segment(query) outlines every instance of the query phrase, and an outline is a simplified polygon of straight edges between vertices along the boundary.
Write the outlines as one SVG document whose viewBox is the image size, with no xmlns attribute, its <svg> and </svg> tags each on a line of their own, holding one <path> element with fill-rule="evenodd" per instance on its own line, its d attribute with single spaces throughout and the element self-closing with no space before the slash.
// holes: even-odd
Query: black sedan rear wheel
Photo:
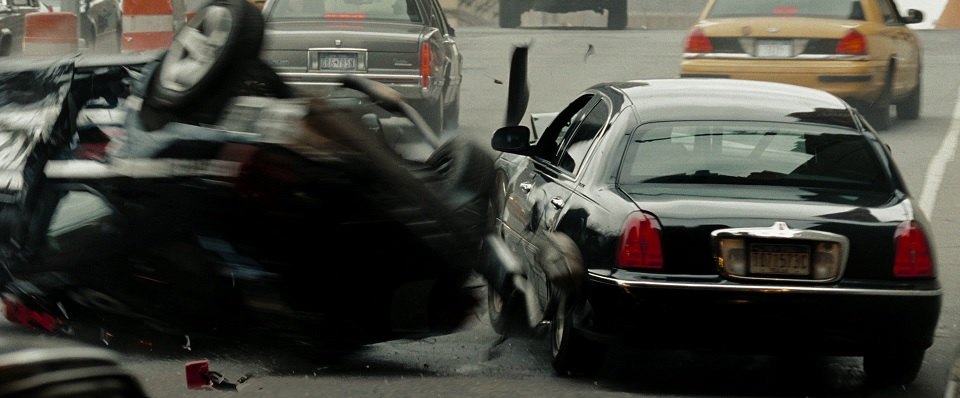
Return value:
<svg viewBox="0 0 960 398">
<path fill-rule="evenodd" d="M 513 289 L 506 289 L 502 293 L 488 286 L 487 291 L 488 316 L 492 327 L 496 333 L 507 336 L 527 336 L 531 334 L 531 330 L 527 325 L 527 318 L 523 295 Z"/>
<path fill-rule="evenodd" d="M 581 334 L 574 328 L 572 308 L 568 308 L 568 302 L 565 298 L 558 307 L 550 329 L 550 341 L 552 357 L 552 364 L 558 376 L 588 376 L 596 374 L 599 370 L 605 357 L 606 348 L 603 344 L 589 340 Z"/>
<path fill-rule="evenodd" d="M 903 385 L 911 383 L 917 376 L 921 368 L 925 350 L 921 349 L 906 349 L 900 350 L 880 351 L 869 353 L 863 357 L 864 372 L 869 384 L 878 386 L 889 385 Z"/>
</svg>

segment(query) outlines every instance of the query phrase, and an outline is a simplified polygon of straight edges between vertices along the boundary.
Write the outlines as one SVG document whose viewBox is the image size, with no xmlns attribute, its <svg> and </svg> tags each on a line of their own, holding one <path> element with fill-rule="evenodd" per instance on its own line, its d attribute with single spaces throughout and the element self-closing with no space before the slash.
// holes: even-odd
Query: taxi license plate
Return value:
<svg viewBox="0 0 960 398">
<path fill-rule="evenodd" d="M 318 52 L 316 58 L 313 69 L 324 71 L 334 71 L 339 72 L 358 71 L 358 53 L 354 52 Z"/>
<path fill-rule="evenodd" d="M 751 274 L 772 275 L 801 276 L 806 276 L 810 275 L 811 266 L 810 261 L 810 247 L 801 245 L 760 244 L 751 244 L 750 248 L 749 269 Z"/>
<path fill-rule="evenodd" d="M 789 40 L 759 40 L 756 45 L 756 57 L 793 57 L 793 43 Z"/>
</svg>

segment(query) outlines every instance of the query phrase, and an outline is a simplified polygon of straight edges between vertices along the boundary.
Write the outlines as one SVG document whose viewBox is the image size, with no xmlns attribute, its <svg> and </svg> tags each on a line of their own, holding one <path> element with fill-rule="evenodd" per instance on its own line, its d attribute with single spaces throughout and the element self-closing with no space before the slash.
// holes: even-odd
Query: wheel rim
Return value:
<svg viewBox="0 0 960 398">
<path fill-rule="evenodd" d="M 230 10 L 221 6 L 209 6 L 204 9 L 202 15 L 197 15 L 193 21 L 178 32 L 170 46 L 162 64 L 159 80 L 160 86 L 170 91 L 181 92 L 188 91 L 199 83 L 201 79 L 209 73 L 220 56 L 227 42 L 234 23 Z"/>
<path fill-rule="evenodd" d="M 488 286 L 487 288 L 490 289 L 488 295 L 489 301 L 488 301 L 491 312 L 491 316 L 497 315 L 502 312 L 503 308 L 504 302 L 503 298 L 496 292 Z"/>
<path fill-rule="evenodd" d="M 555 359 L 558 355 L 565 335 L 565 324 L 566 312 L 565 305 L 561 304 L 557 310 L 557 312 L 553 322 L 552 354 Z"/>
</svg>

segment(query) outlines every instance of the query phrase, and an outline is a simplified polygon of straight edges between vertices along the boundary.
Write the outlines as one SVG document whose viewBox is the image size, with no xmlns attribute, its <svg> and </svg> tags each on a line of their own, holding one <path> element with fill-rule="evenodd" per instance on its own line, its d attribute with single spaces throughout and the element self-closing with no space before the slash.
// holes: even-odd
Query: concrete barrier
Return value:
<svg viewBox="0 0 960 398">
<path fill-rule="evenodd" d="M 39 12 L 26 14 L 24 19 L 23 55 L 58 55 L 73 54 L 78 51 L 78 20 L 76 14 L 65 12 Z"/>
</svg>

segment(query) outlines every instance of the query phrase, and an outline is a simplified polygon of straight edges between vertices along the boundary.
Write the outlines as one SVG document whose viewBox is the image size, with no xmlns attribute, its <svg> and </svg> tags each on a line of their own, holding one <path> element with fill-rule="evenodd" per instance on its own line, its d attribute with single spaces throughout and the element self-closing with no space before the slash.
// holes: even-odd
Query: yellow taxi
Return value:
<svg viewBox="0 0 960 398">
<path fill-rule="evenodd" d="M 861 112 L 876 130 L 886 129 L 891 121 L 891 105 L 895 105 L 897 118 L 910 120 L 919 118 L 921 87 L 921 51 L 918 37 L 908 25 L 921 22 L 924 14 L 912 8 L 903 16 L 893 0 L 708 0 L 697 22 L 687 34 L 680 77 L 708 77 L 772 81 L 822 89 L 847 101 Z"/>
</svg>

